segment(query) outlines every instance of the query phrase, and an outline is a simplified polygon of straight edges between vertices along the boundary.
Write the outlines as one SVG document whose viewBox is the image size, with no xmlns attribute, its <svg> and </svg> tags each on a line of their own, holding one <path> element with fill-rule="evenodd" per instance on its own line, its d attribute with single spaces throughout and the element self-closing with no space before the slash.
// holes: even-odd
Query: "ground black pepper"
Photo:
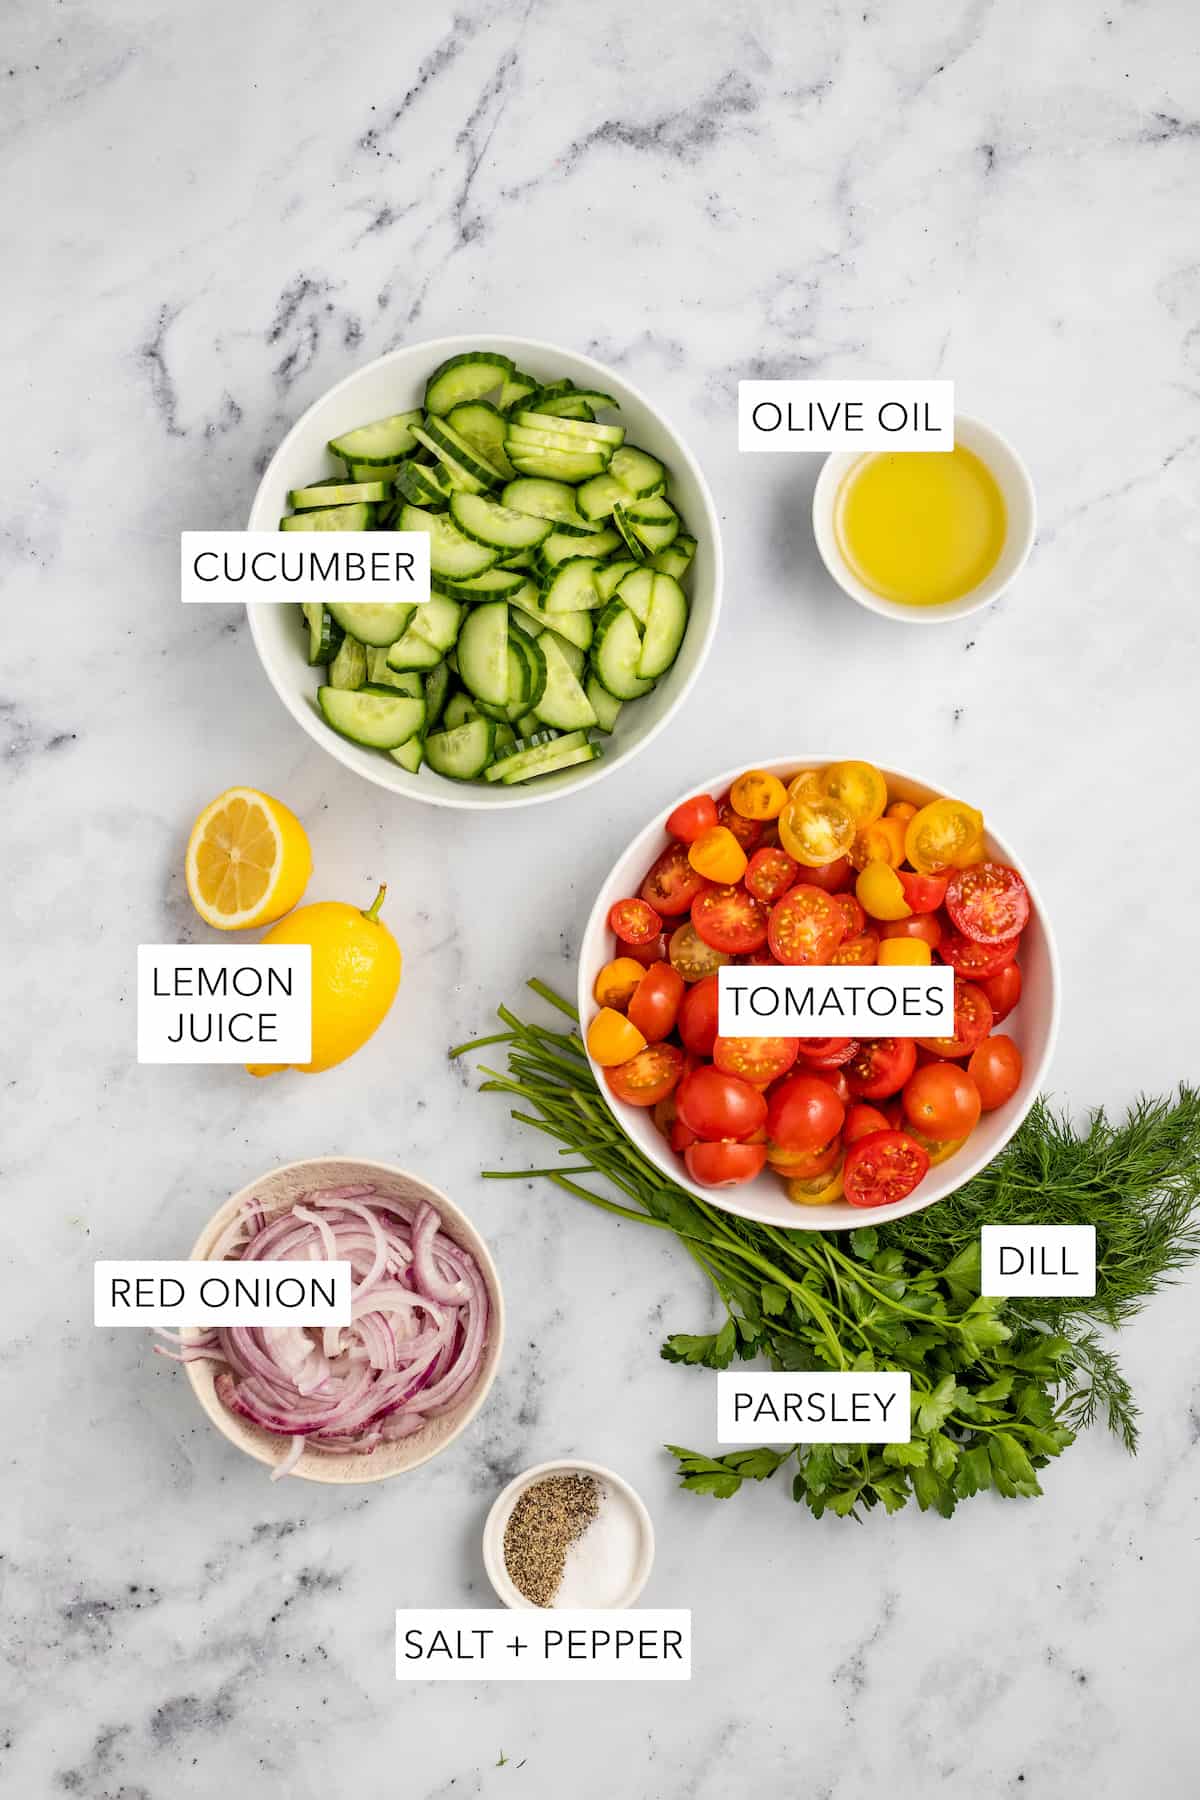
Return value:
<svg viewBox="0 0 1200 1800">
<path fill-rule="evenodd" d="M 551 1606 L 562 1580 L 567 1550 L 593 1523 L 599 1510 L 599 1491 L 591 1475 L 546 1476 L 524 1491 L 513 1508 L 504 1531 L 504 1560 L 508 1574 L 522 1595 L 537 1607 Z"/>
</svg>

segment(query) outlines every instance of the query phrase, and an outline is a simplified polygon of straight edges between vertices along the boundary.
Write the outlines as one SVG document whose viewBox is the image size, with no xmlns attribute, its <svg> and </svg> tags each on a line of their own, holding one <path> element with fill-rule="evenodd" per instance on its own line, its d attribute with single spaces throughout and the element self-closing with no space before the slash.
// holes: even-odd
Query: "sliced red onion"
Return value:
<svg viewBox="0 0 1200 1800">
<path fill-rule="evenodd" d="M 435 1209 L 424 1201 L 418 1208 L 412 1231 L 413 1274 L 417 1291 L 429 1298 L 449 1303 L 457 1303 L 467 1298 L 466 1284 L 457 1276 L 446 1277 L 437 1266 L 437 1253 L 442 1247 L 438 1240 L 440 1218 Z"/>
</svg>

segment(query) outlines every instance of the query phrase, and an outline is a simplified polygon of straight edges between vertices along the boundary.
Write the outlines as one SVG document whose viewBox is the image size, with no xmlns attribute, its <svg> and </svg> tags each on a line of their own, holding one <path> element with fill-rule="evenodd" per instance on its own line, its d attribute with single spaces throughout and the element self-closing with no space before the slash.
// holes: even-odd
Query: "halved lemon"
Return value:
<svg viewBox="0 0 1200 1800">
<path fill-rule="evenodd" d="M 235 787 L 220 794 L 200 814 L 191 830 L 186 857 L 186 882 L 193 905 L 206 923 L 220 930 L 241 930 L 272 923 L 287 914 L 302 897 L 313 869 L 310 847 L 302 824 L 283 803 L 253 788 Z"/>
</svg>

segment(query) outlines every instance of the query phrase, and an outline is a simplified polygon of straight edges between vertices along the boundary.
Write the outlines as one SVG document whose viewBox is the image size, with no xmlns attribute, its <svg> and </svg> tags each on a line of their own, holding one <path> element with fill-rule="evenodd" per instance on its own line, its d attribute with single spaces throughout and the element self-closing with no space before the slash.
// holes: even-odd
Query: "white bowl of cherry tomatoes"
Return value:
<svg viewBox="0 0 1200 1800">
<path fill-rule="evenodd" d="M 975 808 L 914 775 L 853 759 L 799 756 L 726 771 L 680 797 L 634 839 L 602 886 L 586 927 L 580 957 L 579 1008 L 592 1068 L 614 1115 L 633 1143 L 672 1180 L 724 1210 L 760 1222 L 802 1229 L 844 1229 L 901 1217 L 935 1203 L 985 1167 L 1014 1134 L 1042 1086 L 1057 1032 L 1059 978 L 1053 937 L 1033 883 L 1007 843 Z M 951 966 L 956 974 L 953 1038 L 721 1037 L 717 1030 L 718 968 L 728 962 L 770 965 Z"/>
</svg>

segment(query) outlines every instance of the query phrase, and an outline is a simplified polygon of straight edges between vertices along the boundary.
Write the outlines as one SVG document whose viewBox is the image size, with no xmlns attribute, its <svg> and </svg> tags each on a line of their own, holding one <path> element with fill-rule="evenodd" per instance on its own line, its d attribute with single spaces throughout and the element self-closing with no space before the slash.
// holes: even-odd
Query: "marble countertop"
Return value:
<svg viewBox="0 0 1200 1800">
<path fill-rule="evenodd" d="M 930 16 L 892 6 L 485 0 L 352 14 L 307 0 L 286 6 L 11 3 L 3 23 L 6 492 L 0 543 L 7 620 L 0 697 L 5 882 L 3 1488 L 0 1494 L 0 1787 L 19 1800 L 207 1800 L 212 1795 L 708 1797 L 1029 1796 L 1060 1800 L 1195 1793 L 1200 1421 L 1194 1277 L 1155 1302 L 1121 1347 L 1145 1413 L 1136 1462 L 1096 1430 L 1050 1471 L 1037 1504 L 972 1501 L 951 1524 L 916 1514 L 815 1524 L 776 1483 L 723 1504 L 679 1494 L 662 1442 L 711 1443 L 710 1378 L 657 1359 L 666 1331 L 704 1327 L 707 1295 L 673 1245 L 526 1184 L 481 1184 L 479 1167 L 529 1159 L 532 1147 L 442 1048 L 479 1030 L 531 973 L 566 985 L 591 893 L 647 812 L 712 767 L 827 741 L 939 775 L 992 811 L 1037 874 L 1061 934 L 1066 1005 L 1052 1088 L 1072 1110 L 1165 1090 L 1197 1065 L 1179 965 L 1200 864 L 1194 828 L 1197 482 L 1200 465 L 1200 66 L 1188 1 L 1028 9 L 957 0 Z M 718 645 L 692 701 L 646 756 L 556 809 L 468 818 L 394 800 L 342 770 L 291 723 L 261 675 L 241 613 L 177 602 L 179 528 L 239 526 L 262 464 L 290 421 L 346 371 L 394 345 L 461 330 L 514 331 L 569 342 L 627 372 L 685 429 L 718 497 L 729 575 Z M 490 1240 L 506 1280 L 512 1336 L 500 1380 L 473 1431 L 419 1476 L 351 1492 L 267 1480 L 206 1426 L 176 1369 L 152 1363 L 140 1334 L 93 1332 L 89 1267 L 97 1256 L 181 1256 L 217 1202 L 274 1162 L 340 1150 L 402 1162 L 456 1195 Z M 138 1068 L 133 1051 L 134 945 L 200 936 L 179 873 L 187 826 L 203 801 L 235 781 L 281 793 L 309 824 L 318 869 L 309 897 L 352 897 L 386 876 L 406 973 L 399 1002 L 368 1052 L 320 1080 L 250 1084 L 238 1069 Z M 818 567 L 807 524 L 810 459 L 737 456 L 733 404 L 739 375 L 953 376 L 961 408 L 993 422 L 1024 450 L 1040 492 L 1041 538 L 1020 587 L 985 616 L 915 636 L 844 601 Z M 478 1533 L 496 1487 L 525 1464 L 569 1452 L 614 1464 L 640 1487 L 659 1530 L 648 1603 L 695 1609 L 695 1677 L 688 1687 L 397 1686 L 391 1669 L 394 1606 L 487 1604 Z"/>
</svg>

